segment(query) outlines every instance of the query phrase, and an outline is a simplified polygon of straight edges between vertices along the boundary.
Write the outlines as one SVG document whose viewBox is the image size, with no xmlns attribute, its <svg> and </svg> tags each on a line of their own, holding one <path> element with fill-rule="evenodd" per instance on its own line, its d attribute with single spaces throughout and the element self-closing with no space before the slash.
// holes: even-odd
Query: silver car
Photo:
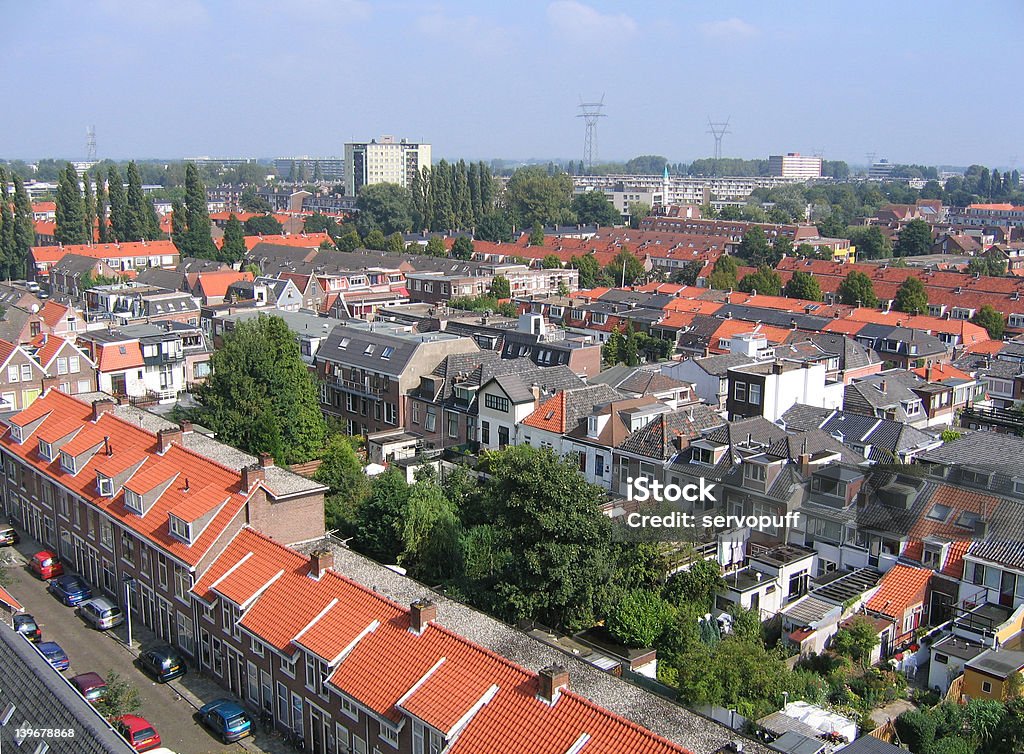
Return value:
<svg viewBox="0 0 1024 754">
<path fill-rule="evenodd" d="M 97 597 L 82 603 L 79 607 L 79 612 L 81 616 L 98 630 L 107 630 L 122 624 L 124 617 L 121 608 L 105 597 Z"/>
</svg>

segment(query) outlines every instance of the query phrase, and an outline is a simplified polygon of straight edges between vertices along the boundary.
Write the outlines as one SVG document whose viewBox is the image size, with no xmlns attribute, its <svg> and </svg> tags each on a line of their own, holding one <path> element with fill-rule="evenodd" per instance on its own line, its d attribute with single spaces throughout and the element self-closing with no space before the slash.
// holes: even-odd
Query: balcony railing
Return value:
<svg viewBox="0 0 1024 754">
<path fill-rule="evenodd" d="M 343 379 L 335 381 L 343 388 L 356 392 L 376 396 L 381 395 L 385 393 L 385 389 L 378 386 L 374 386 L 368 382 Z"/>
</svg>

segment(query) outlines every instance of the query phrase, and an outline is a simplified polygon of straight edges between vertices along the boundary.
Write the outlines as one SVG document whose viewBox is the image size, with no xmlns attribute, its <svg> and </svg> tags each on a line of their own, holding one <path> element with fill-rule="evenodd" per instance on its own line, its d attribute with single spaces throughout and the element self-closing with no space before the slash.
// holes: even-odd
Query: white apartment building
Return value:
<svg viewBox="0 0 1024 754">
<path fill-rule="evenodd" d="M 382 136 L 379 140 L 375 139 L 369 142 L 345 144 L 344 166 L 346 194 L 354 197 L 362 186 L 383 183 L 394 183 L 410 188 L 412 176 L 422 168 L 431 166 L 431 144 L 411 143 L 406 139 L 397 140 L 392 136 Z"/>
<path fill-rule="evenodd" d="M 799 153 L 788 153 L 784 155 L 773 155 L 769 157 L 769 171 L 771 175 L 802 180 L 821 178 L 822 166 L 822 158 L 814 156 L 806 156 Z"/>
</svg>

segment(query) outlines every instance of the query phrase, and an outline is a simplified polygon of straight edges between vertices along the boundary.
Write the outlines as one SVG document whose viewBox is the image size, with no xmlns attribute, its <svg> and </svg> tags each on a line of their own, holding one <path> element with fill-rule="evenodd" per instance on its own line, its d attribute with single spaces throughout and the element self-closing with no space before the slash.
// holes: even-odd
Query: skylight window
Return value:
<svg viewBox="0 0 1024 754">
<path fill-rule="evenodd" d="M 925 518 L 936 521 L 945 522 L 949 517 L 953 510 L 950 506 L 949 506 L 938 503 L 932 506 Z"/>
<path fill-rule="evenodd" d="M 385 359 L 390 359 L 394 351 L 394 347 L 386 346 L 380 355 L 380 358 Z"/>
<path fill-rule="evenodd" d="M 347 349 L 348 346 L 350 342 L 350 339 L 346 337 L 347 338 L 342 338 L 339 344 L 339 349 Z"/>
<path fill-rule="evenodd" d="M 368 344 L 365 349 L 364 351 L 364 355 L 371 355 L 373 354 L 375 349 L 375 345 L 373 344 Z"/>
</svg>

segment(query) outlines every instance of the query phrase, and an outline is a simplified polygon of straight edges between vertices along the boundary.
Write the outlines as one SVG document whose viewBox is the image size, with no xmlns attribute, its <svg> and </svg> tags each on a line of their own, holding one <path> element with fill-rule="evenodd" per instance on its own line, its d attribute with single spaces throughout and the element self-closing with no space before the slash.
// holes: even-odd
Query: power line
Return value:
<svg viewBox="0 0 1024 754">
<path fill-rule="evenodd" d="M 731 116 L 727 117 L 726 122 L 712 122 L 709 115 L 708 122 L 709 130 L 706 132 L 713 135 L 715 142 L 714 153 L 713 174 L 717 176 L 718 174 L 719 163 L 722 155 L 722 140 L 724 135 L 732 133 L 728 128 Z"/>
<path fill-rule="evenodd" d="M 595 156 L 597 152 L 597 128 L 598 118 L 607 117 L 602 111 L 604 95 L 603 93 L 599 102 L 583 102 L 582 97 L 578 108 L 581 112 L 576 117 L 583 118 L 586 126 L 584 149 L 584 164 L 588 173 L 592 172 Z"/>
<path fill-rule="evenodd" d="M 96 130 L 94 125 L 87 128 L 86 141 L 86 146 L 87 160 L 95 163 L 97 154 L 96 137 Z"/>
</svg>

